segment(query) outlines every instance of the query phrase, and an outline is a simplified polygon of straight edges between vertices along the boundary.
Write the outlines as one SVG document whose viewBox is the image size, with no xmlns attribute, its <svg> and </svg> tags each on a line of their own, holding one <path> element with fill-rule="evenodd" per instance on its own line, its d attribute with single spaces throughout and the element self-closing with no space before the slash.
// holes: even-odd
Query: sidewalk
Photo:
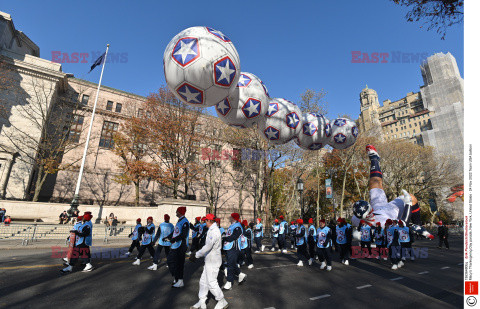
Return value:
<svg viewBox="0 0 480 309">
<path fill-rule="evenodd" d="M 14 239 L 10 240 L 6 239 L 0 241 L 0 250 L 21 249 L 29 250 L 30 249 L 45 249 L 57 246 L 63 247 L 67 247 L 65 239 L 41 239 L 33 242 L 29 242 L 27 246 L 22 245 L 22 239 Z M 93 246 L 100 247 L 117 247 L 128 246 L 131 244 L 131 240 L 128 238 L 121 238 L 117 239 L 113 238 L 105 242 L 101 239 L 93 239 Z"/>
</svg>

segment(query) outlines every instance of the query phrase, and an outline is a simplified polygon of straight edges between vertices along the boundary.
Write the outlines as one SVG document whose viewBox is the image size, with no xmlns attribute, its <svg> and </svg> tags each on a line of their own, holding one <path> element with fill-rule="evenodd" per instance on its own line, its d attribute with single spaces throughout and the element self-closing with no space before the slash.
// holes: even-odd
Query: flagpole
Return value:
<svg viewBox="0 0 480 309">
<path fill-rule="evenodd" d="M 94 104 L 88 132 L 87 137 L 84 148 L 82 160 L 78 176 L 77 182 L 73 199 L 71 203 L 71 206 L 68 212 L 71 217 L 74 211 L 78 210 L 79 202 L 79 192 L 85 164 L 87 153 L 89 143 L 94 120 L 98 100 L 99 92 L 102 80 L 105 65 L 108 53 L 109 47 L 108 43 L 104 58 L 100 77 Z"/>
</svg>

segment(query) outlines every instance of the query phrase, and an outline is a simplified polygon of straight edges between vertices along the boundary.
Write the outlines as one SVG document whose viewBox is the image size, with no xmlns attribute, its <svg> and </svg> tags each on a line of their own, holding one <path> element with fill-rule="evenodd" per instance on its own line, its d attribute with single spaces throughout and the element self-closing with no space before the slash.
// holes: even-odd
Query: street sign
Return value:
<svg viewBox="0 0 480 309">
<path fill-rule="evenodd" d="M 330 199 L 333 198 L 333 194 L 332 179 L 326 179 L 325 183 L 326 187 L 326 198 Z"/>
</svg>

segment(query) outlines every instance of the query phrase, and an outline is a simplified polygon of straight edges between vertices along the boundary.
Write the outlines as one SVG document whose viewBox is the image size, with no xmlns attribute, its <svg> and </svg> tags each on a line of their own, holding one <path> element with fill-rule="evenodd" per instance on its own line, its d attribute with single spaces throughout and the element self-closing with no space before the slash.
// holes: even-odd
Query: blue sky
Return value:
<svg viewBox="0 0 480 309">
<path fill-rule="evenodd" d="M 107 63 L 102 84 L 145 96 L 157 90 L 165 82 L 162 65 L 163 51 L 173 35 L 190 26 L 205 25 L 218 29 L 230 37 L 239 52 L 242 71 L 254 73 L 265 82 L 272 97 L 283 97 L 297 102 L 301 93 L 308 88 L 327 91 L 330 118 L 335 117 L 339 114 L 349 114 L 356 118 L 359 113 L 359 94 L 366 84 L 378 92 L 380 102 L 386 99 L 396 100 L 401 98 L 411 91 L 418 91 L 423 83 L 419 68 L 420 62 L 392 62 L 392 52 L 430 55 L 436 52 L 451 52 L 456 59 L 463 77 L 464 50 L 463 25 L 450 28 L 444 41 L 436 32 L 420 28 L 421 23 L 407 23 L 404 17 L 407 9 L 394 5 L 390 0 L 298 1 L 247 0 L 242 2 L 219 1 L 94 1 L 73 2 L 67 1 L 1 1 L 0 10 L 11 14 L 16 27 L 30 37 L 40 48 L 42 58 L 52 60 L 52 51 L 88 53 L 88 63 L 63 63 L 63 71 L 97 83 L 100 69 L 87 75 L 92 59 L 92 53 L 102 53 L 107 43 L 111 44 L 110 53 L 116 53 L 120 57 L 116 63 Z M 388 63 L 352 63 L 352 51 L 389 53 Z"/>
</svg>

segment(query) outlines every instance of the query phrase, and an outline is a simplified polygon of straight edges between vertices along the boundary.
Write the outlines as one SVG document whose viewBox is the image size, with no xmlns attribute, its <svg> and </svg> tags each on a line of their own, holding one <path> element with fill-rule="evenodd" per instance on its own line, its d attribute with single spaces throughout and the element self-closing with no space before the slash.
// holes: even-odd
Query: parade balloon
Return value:
<svg viewBox="0 0 480 309">
<path fill-rule="evenodd" d="M 316 113 L 308 113 L 303 115 L 302 122 L 302 128 L 300 132 L 297 136 L 296 141 L 297 145 L 303 149 L 308 150 L 318 150 L 327 145 L 328 145 L 329 137 L 326 133 L 331 133 L 329 121 L 323 115 Z"/>
<path fill-rule="evenodd" d="M 167 46 L 163 58 L 165 79 L 170 90 L 178 99 L 190 105 L 198 107 L 208 107 L 217 104 L 233 92 L 240 78 L 240 61 L 239 56 L 233 44 L 229 38 L 219 31 L 208 27 L 197 26 L 183 30 L 172 39 Z"/>
<path fill-rule="evenodd" d="M 269 142 L 276 145 L 285 144 L 297 136 L 301 132 L 302 124 L 302 114 L 300 108 L 290 101 L 280 98 L 275 98 L 270 100 L 268 108 L 264 118 L 264 121 L 258 122 L 258 131 L 260 135 Z"/>
<path fill-rule="evenodd" d="M 331 131 L 332 129 L 331 136 L 329 141 L 329 145 L 336 149 L 346 149 L 354 144 L 358 135 L 358 129 L 354 121 L 346 118 L 338 118 L 333 121 Z"/>
<path fill-rule="evenodd" d="M 268 107 L 269 98 L 267 88 L 259 78 L 253 74 L 242 72 L 237 86 L 231 95 L 226 98 L 216 105 L 216 111 L 219 118 L 228 125 L 244 128 L 251 127 L 256 123 L 262 122 Z"/>
</svg>

